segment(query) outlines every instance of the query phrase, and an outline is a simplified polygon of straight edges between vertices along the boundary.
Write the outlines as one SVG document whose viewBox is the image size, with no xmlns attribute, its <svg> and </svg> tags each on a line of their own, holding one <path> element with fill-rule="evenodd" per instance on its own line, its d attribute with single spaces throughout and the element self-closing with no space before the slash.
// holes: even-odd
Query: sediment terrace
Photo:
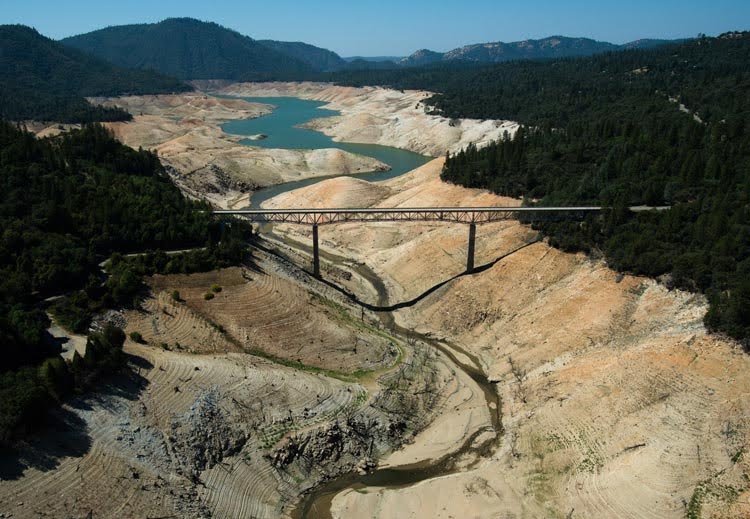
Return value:
<svg viewBox="0 0 750 519">
<path fill-rule="evenodd" d="M 466 460 L 467 469 L 400 489 L 372 488 L 345 491 L 333 499 L 334 517 L 501 517 L 579 516 L 584 517 L 681 517 L 694 512 L 737 517 L 750 513 L 745 450 L 748 440 L 748 405 L 742 395 L 750 389 L 742 376 L 750 362 L 735 344 L 707 334 L 701 321 L 707 305 L 701 296 L 668 289 L 652 280 L 614 273 L 602 261 L 555 250 L 537 239 L 533 231 L 516 223 L 505 222 L 478 227 L 477 264 L 488 263 L 510 250 L 519 249 L 480 274 L 460 277 L 410 307 L 394 312 L 396 323 L 458 347 L 476 357 L 502 397 L 503 435 L 490 457 Z M 411 299 L 430 287 L 461 272 L 465 265 L 466 226 L 403 223 L 341 224 L 319 228 L 322 248 L 370 271 L 384 282 L 390 303 Z M 439 184 L 439 159 L 412 173 L 370 189 L 358 183 L 355 188 L 372 194 L 370 207 L 416 206 L 415 200 L 429 200 L 432 205 L 464 205 L 481 198 L 483 205 L 506 205 L 507 201 L 484 192 Z M 337 179 L 292 192 L 270 202 L 268 206 L 327 206 L 326 192 L 339 201 L 349 183 Z M 415 451 L 451 430 L 462 429 L 440 420 L 384 463 L 417 459 Z M 304 242 L 306 230 L 295 226 L 275 225 L 274 232 Z M 371 296 L 352 280 L 347 288 L 366 299 Z M 324 265 L 323 272 L 348 268 L 345 263 Z"/>
<path fill-rule="evenodd" d="M 140 517 L 278 517 L 289 512 L 301 494 L 330 477 L 374 464 L 383 453 L 392 451 L 447 407 L 461 407 L 472 381 L 454 377 L 451 363 L 442 355 L 416 343 L 407 343 L 383 329 L 372 315 L 359 312 L 331 290 L 293 267 L 258 254 L 252 266 L 192 276 L 165 276 L 151 280 L 152 294 L 139 309 L 122 314 L 129 332 L 139 331 L 147 344 L 125 343 L 132 371 L 114 379 L 98 393 L 72 400 L 55 416 L 56 425 L 45 434 L 26 443 L 14 460 L 4 460 L 0 485 L 0 510 L 15 517 L 64 516 Z M 207 302 L 202 294 L 221 283 L 215 298 Z M 263 351 L 255 351 L 257 338 L 263 337 Z M 273 318 L 286 307 L 284 320 Z"/>
<path fill-rule="evenodd" d="M 251 265 L 203 275 L 155 277 L 141 311 L 126 313 L 127 331 L 139 331 L 150 345 L 126 344 L 135 373 L 113 381 L 104 392 L 71 402 L 59 415 L 60 429 L 29 443 L 23 457 L 4 467 L 0 487 L 0 512 L 18 517 L 61 516 L 147 517 L 275 517 L 293 514 L 300 495 L 306 492 L 335 517 L 617 517 L 750 516 L 747 446 L 750 439 L 748 359 L 733 342 L 707 334 L 701 320 L 707 306 L 701 296 L 667 289 L 656 281 L 615 273 L 601 260 L 549 248 L 532 229 L 514 222 L 497 222 L 477 228 L 476 265 L 495 263 L 479 274 L 460 276 L 406 308 L 383 317 L 364 310 L 332 288 L 313 279 L 278 256 L 286 256 L 304 267 L 309 261 L 309 228 L 274 224 Z M 282 181 L 310 173 L 281 150 L 255 150 L 238 144 L 217 127 L 222 120 L 265 114 L 267 107 L 191 94 L 183 96 L 110 100 L 138 108 L 135 122 L 111 126 L 128 144 L 156 148 L 184 191 L 230 208 L 258 183 Z M 411 300 L 465 270 L 467 226 L 400 222 L 325 226 L 320 229 L 324 278 L 374 306 Z M 329 102 L 342 116 L 310 123 L 335 138 L 398 146 L 438 156 L 467 143 L 495 138 L 514 126 L 500 122 L 451 121 L 424 114 L 424 93 L 342 88 L 316 84 L 231 85 L 223 92 L 243 96 L 292 95 Z M 267 201 L 267 207 L 320 207 L 509 206 L 519 202 L 440 182 L 440 158 L 404 176 L 377 185 L 350 177 L 327 180 Z M 353 469 L 365 472 L 376 464 L 382 468 L 439 466 L 436 472 L 408 485 L 357 486 L 322 497 L 314 493 L 319 484 Z M 319 159 L 335 173 L 375 165 L 344 155 Z M 214 284 L 222 288 L 211 301 L 203 298 Z M 480 386 L 469 372 L 491 381 Z"/>
</svg>

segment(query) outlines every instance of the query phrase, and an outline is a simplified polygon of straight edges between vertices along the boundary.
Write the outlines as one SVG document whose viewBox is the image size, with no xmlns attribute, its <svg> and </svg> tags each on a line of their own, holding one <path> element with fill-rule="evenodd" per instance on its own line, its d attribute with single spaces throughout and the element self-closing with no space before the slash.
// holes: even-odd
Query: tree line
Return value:
<svg viewBox="0 0 750 519">
<path fill-rule="evenodd" d="M 59 349 L 46 331 L 50 323 L 44 307 L 45 297 L 65 295 L 52 309 L 69 328 L 85 332 L 93 315 L 109 307 L 134 306 L 143 292 L 143 274 L 210 270 L 242 261 L 246 257 L 250 226 L 237 221 L 225 226 L 213 220 L 208 204 L 187 200 L 170 180 L 154 153 L 129 148 L 116 141 L 108 130 L 96 124 L 54 138 L 40 139 L 12 124 L 0 120 L 0 346 L 3 360 L 0 371 L 0 439 L 7 439 L 27 426 L 41 397 L 50 404 L 57 400 L 41 372 L 59 373 Z M 183 255 L 167 256 L 155 251 L 143 257 L 123 258 L 123 253 L 193 248 L 197 250 Z M 110 257 L 107 276 L 103 274 L 98 264 Z"/>
<path fill-rule="evenodd" d="M 710 329 L 731 335 L 750 348 L 750 73 L 750 33 L 728 33 L 716 38 L 703 38 L 655 49 L 614 52 L 586 58 L 514 62 L 491 66 L 441 65 L 405 70 L 344 72 L 329 76 L 338 83 L 357 86 L 374 84 L 403 89 L 426 89 L 437 93 L 425 102 L 431 112 L 453 118 L 504 119 L 519 121 L 523 126 L 513 138 L 507 137 L 480 150 L 473 146 L 448 157 L 441 178 L 463 186 L 488 188 L 499 194 L 521 198 L 529 205 L 595 204 L 614 207 L 605 218 L 590 218 L 582 224 L 550 223 L 539 226 L 554 245 L 569 251 L 582 250 L 604 256 L 613 268 L 663 279 L 670 285 L 706 293 L 711 307 L 704 321 Z M 671 211 L 634 215 L 625 210 L 628 205 L 672 205 Z"/>
<path fill-rule="evenodd" d="M 34 29 L 20 25 L 0 25 L 0 118 L 13 121 L 32 120 L 74 123 L 84 123 L 98 121 L 121 121 L 131 119 L 131 115 L 122 109 L 92 105 L 84 98 L 99 96 L 158 94 L 193 90 L 190 86 L 176 79 L 167 77 L 152 71 L 124 69 L 42 36 Z"/>
</svg>

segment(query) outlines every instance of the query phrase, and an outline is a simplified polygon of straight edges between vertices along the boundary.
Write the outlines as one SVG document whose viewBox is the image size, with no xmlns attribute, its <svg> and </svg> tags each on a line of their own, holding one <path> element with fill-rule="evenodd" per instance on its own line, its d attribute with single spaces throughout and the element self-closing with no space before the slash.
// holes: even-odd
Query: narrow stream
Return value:
<svg viewBox="0 0 750 519">
<path fill-rule="evenodd" d="M 382 325 L 402 338 L 414 337 L 443 353 L 456 368 L 467 374 L 483 392 L 495 435 L 492 440 L 475 445 L 476 437 L 487 430 L 480 430 L 466 440 L 462 446 L 446 457 L 436 460 L 430 460 L 396 468 L 377 469 L 365 476 L 353 472 L 324 483 L 302 498 L 291 514 L 293 519 L 331 519 L 331 503 L 336 495 L 347 489 L 360 490 L 370 487 L 382 487 L 390 489 L 404 488 L 423 481 L 457 472 L 456 462 L 468 454 L 473 454 L 477 461 L 490 455 L 502 432 L 502 422 L 501 401 L 494 384 L 490 382 L 482 369 L 479 361 L 475 356 L 459 347 L 404 328 L 396 324 L 392 311 L 377 312 Z M 322 259 L 339 266 L 344 265 L 365 279 L 375 288 L 377 295 L 376 306 L 388 306 L 389 301 L 387 290 L 383 282 L 367 265 L 357 264 L 353 266 L 347 258 L 324 251 L 319 251 Z M 268 224 L 262 227 L 262 234 L 293 248 L 311 254 L 311 246 L 273 234 L 272 226 Z M 459 360 L 458 354 L 468 358 L 470 363 Z M 290 262 L 294 260 L 276 252 Z"/>
<path fill-rule="evenodd" d="M 474 454 L 477 461 L 491 453 L 502 432 L 500 399 L 494 384 L 489 381 L 476 357 L 459 347 L 397 326 L 392 311 L 377 312 L 382 325 L 402 337 L 414 337 L 440 351 L 455 367 L 468 375 L 483 392 L 495 434 L 492 440 L 475 445 L 477 437 L 487 430 L 480 430 L 469 438 L 453 453 L 441 459 L 425 461 L 402 467 L 376 470 L 366 475 L 350 473 L 323 484 L 304 497 L 291 513 L 293 518 L 331 519 L 331 504 L 334 497 L 344 489 L 361 489 L 371 486 L 390 488 L 403 488 L 425 480 L 457 472 L 456 462 L 468 454 Z M 339 113 L 319 108 L 326 103 L 289 97 L 243 97 L 247 101 L 275 105 L 275 110 L 269 115 L 254 119 L 231 121 L 221 127 L 227 133 L 250 136 L 264 135 L 263 140 L 247 139 L 239 141 L 244 144 L 271 148 L 304 149 L 337 148 L 378 159 L 392 168 L 388 171 L 357 174 L 358 178 L 370 181 L 385 180 L 399 176 L 428 162 L 431 158 L 400 149 L 385 146 L 336 142 L 320 132 L 297 127 L 315 118 L 333 116 Z M 329 177 L 319 177 L 269 187 L 258 191 L 251 196 L 250 205 L 258 208 L 262 202 L 282 193 L 319 182 Z M 366 265 L 347 266 L 370 283 L 376 289 L 378 306 L 389 306 L 388 293 L 383 281 Z M 262 234 L 274 238 L 298 250 L 311 253 L 311 246 L 273 235 L 272 225 L 263 225 Z M 341 265 L 347 262 L 346 258 L 322 251 L 321 256 L 332 264 Z M 466 362 L 459 359 L 459 355 L 471 361 Z"/>
</svg>

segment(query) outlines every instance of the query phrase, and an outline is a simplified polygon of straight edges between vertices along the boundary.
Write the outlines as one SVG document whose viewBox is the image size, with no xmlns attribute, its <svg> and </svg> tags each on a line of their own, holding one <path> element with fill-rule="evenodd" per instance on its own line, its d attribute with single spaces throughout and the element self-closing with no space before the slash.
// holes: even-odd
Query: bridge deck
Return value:
<svg viewBox="0 0 750 519">
<path fill-rule="evenodd" d="M 341 208 L 319 209 L 281 209 L 215 210 L 212 214 L 221 215 L 243 216 L 253 222 L 268 222 L 306 224 L 313 226 L 313 276 L 321 278 L 318 238 L 318 225 L 346 222 L 430 221 L 464 223 L 469 225 L 469 239 L 467 251 L 467 272 L 474 272 L 474 253 L 477 224 L 514 219 L 522 219 L 526 221 L 559 220 L 581 220 L 588 214 L 598 213 L 607 209 L 603 207 L 582 206 L 578 207 L 431 207 L 409 208 Z M 633 212 L 668 209 L 666 207 L 653 207 L 639 206 L 629 208 Z"/>
<path fill-rule="evenodd" d="M 213 214 L 242 216 L 254 222 L 274 222 L 319 225 L 346 222 L 422 221 L 436 221 L 475 224 L 522 218 L 528 221 L 551 220 L 557 219 L 576 220 L 582 219 L 588 214 L 600 212 L 607 208 L 590 206 L 578 207 L 430 207 L 408 208 L 342 208 L 320 209 L 268 209 L 246 210 L 215 210 Z M 636 211 L 642 208 L 631 208 Z"/>
</svg>

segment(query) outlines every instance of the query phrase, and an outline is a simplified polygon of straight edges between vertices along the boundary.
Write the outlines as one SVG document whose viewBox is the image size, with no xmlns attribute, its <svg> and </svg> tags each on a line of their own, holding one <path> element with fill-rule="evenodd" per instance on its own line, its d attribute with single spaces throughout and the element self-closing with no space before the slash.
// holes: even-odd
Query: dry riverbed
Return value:
<svg viewBox="0 0 750 519">
<path fill-rule="evenodd" d="M 107 517 L 277 517 L 292 514 L 299 496 L 309 491 L 335 517 L 750 517 L 750 403 L 749 360 L 733 342 L 707 334 L 701 321 L 707 305 L 703 297 L 667 289 L 654 281 L 612 272 L 603 261 L 552 249 L 530 228 L 511 221 L 478 226 L 476 265 L 492 264 L 480 273 L 464 276 L 468 228 L 459 224 L 399 223 L 321 225 L 322 276 L 372 306 L 415 301 L 389 317 L 364 310 L 332 287 L 316 281 L 273 253 L 255 251 L 256 264 L 202 275 L 155 277 L 142 309 L 120 316 L 150 344 L 126 343 L 135 373 L 112 382 L 105 392 L 69 403 L 58 416 L 60 430 L 30 442 L 22 457 L 4 465 L 0 485 L 0 512 L 18 517 L 100 516 Z M 230 207 L 260 185 L 295 179 L 321 171 L 348 172 L 378 165 L 355 156 L 262 149 L 243 146 L 218 128 L 221 121 L 267 114 L 268 106 L 195 94 L 106 100 L 134 110 L 136 121 L 110 125 L 128 145 L 155 148 L 180 187 L 187 193 Z M 318 83 L 270 84 L 210 85 L 236 96 L 290 95 L 325 101 L 342 115 L 309 123 L 338 140 L 391 145 L 438 156 L 472 142 L 487 142 L 516 127 L 501 121 L 453 121 L 425 114 L 424 93 L 337 87 Z M 408 174 L 377 185 L 349 177 L 332 179 L 268 200 L 268 207 L 380 207 L 516 205 L 518 201 L 440 182 L 441 158 Z M 425 471 L 413 483 L 393 486 L 400 478 L 316 496 L 315 487 L 350 470 L 368 472 L 375 466 Z M 309 265 L 310 230 L 277 224 L 263 245 L 302 266 Z M 430 288 L 456 277 L 424 297 Z M 203 297 L 215 285 L 214 299 Z"/>
<path fill-rule="evenodd" d="M 477 265 L 499 260 L 483 273 L 458 278 L 411 306 L 394 313 L 398 325 L 444 340 L 477 359 L 501 395 L 504 434 L 490 455 L 457 472 L 401 488 L 370 487 L 344 491 L 333 499 L 333 517 L 742 517 L 750 515 L 750 465 L 745 456 L 750 436 L 747 372 L 750 360 L 734 343 L 707 334 L 701 320 L 707 307 L 703 297 L 666 288 L 652 280 L 613 273 L 603 261 L 558 251 L 541 242 L 530 228 L 509 222 L 478 227 Z M 465 264 L 467 229 L 461 225 L 403 223 L 343 224 L 321 227 L 322 249 L 364 266 L 383 280 L 391 303 L 412 299 L 437 283 L 461 273 Z M 269 202 L 272 206 L 326 205 L 329 199 L 355 204 L 358 197 L 346 198 L 348 190 L 364 193 L 369 206 L 417 206 L 428 199 L 431 205 L 507 205 L 509 201 L 484 192 L 439 184 L 439 159 L 405 176 L 374 186 L 337 179 L 292 192 Z M 410 446 L 386 459 L 385 463 L 413 462 L 430 442 L 461 430 L 462 424 L 437 420 Z M 308 239 L 303 228 L 277 226 L 275 232 L 303 242 Z M 356 293 L 358 284 L 350 281 L 348 288 Z"/>
</svg>

